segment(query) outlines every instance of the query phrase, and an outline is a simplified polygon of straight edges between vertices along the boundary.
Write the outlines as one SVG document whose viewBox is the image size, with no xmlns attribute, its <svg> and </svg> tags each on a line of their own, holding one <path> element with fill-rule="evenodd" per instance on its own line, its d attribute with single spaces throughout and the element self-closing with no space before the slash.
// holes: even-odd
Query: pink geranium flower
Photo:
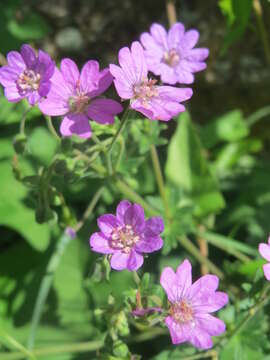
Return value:
<svg viewBox="0 0 270 360">
<path fill-rule="evenodd" d="M 225 293 L 216 291 L 219 281 L 218 277 L 213 275 L 205 275 L 192 284 L 192 268 L 189 261 L 185 260 L 177 269 L 176 273 L 169 266 L 162 271 L 160 282 L 167 294 L 169 303 L 169 315 L 166 317 L 165 322 L 169 329 L 173 344 L 177 344 L 185 342 L 189 342 L 195 347 L 203 349 L 207 349 L 213 346 L 211 336 L 216 336 L 222 334 L 225 330 L 225 325 L 223 321 L 209 314 L 218 310 L 227 304 L 229 296 Z"/>
<path fill-rule="evenodd" d="M 64 116 L 63 120 L 61 124 L 60 131 L 63 136 L 70 136 L 74 133 L 82 138 L 89 138 L 91 135 L 91 128 L 89 122 L 90 119 L 102 124 L 112 124 L 114 121 L 114 116 L 122 111 L 122 106 L 117 102 L 111 99 L 98 98 L 111 84 L 113 80 L 112 76 L 109 71 L 109 69 L 99 70 L 99 62 L 92 60 L 88 61 L 83 67 L 80 73 L 76 64 L 70 59 L 64 59 L 61 61 L 60 72 L 57 68 L 51 80 L 52 84 L 51 90 L 47 97 L 39 105 L 42 112 L 47 115 L 54 116 Z"/>
<path fill-rule="evenodd" d="M 150 27 L 150 34 L 146 32 L 142 34 L 140 40 L 145 48 L 145 52 L 148 69 L 156 75 L 160 75 L 162 82 L 170 84 L 182 83 L 183 84 L 190 84 L 194 82 L 194 77 L 193 73 L 203 70 L 207 67 L 204 61 L 209 56 L 209 50 L 206 48 L 194 48 L 199 38 L 199 32 L 196 30 L 185 31 L 184 25 L 181 23 L 176 23 L 171 27 L 167 33 L 164 27 L 155 23 Z"/>
<path fill-rule="evenodd" d="M 131 46 L 131 50 L 127 47 L 122 48 L 119 52 L 118 56 L 120 67 L 113 64 L 110 65 L 110 71 L 115 78 L 114 83 L 119 96 L 123 99 L 130 99 L 131 108 L 142 113 L 145 116 L 153 120 L 160 120 L 167 121 L 181 112 L 185 111 L 185 107 L 181 104 L 179 102 L 187 100 L 192 96 L 192 89 L 188 88 L 179 88 L 168 86 L 158 86 L 157 81 L 148 77 L 148 70 L 143 48 L 139 42 L 133 42 Z"/>
<path fill-rule="evenodd" d="M 0 67 L 0 83 L 5 88 L 4 93 L 9 102 L 17 102 L 26 97 L 30 105 L 36 104 L 41 98 L 46 96 L 50 90 L 51 84 L 51 78 L 55 69 L 55 65 L 49 55 L 41 50 L 39 50 L 37 56 L 33 49 L 28 45 L 26 44 L 21 47 L 21 52 L 12 51 L 7 54 L 7 65 Z"/>
<path fill-rule="evenodd" d="M 262 243 L 259 244 L 259 251 L 262 257 L 268 261 L 269 263 L 263 265 L 263 269 L 265 277 L 268 281 L 270 281 L 270 235 L 268 239 L 268 244 Z"/>
<path fill-rule="evenodd" d="M 159 217 L 154 217 L 144 220 L 144 209 L 138 204 L 132 205 L 129 201 L 124 200 L 117 205 L 116 215 L 108 214 L 103 215 L 98 218 L 98 224 L 100 231 L 93 234 L 90 238 L 90 245 L 93 251 L 104 254 L 112 254 L 110 262 L 112 268 L 116 270 L 122 270 L 127 269 L 131 271 L 136 270 L 142 266 L 143 262 L 143 253 L 150 253 L 161 249 L 163 245 L 163 241 L 160 236 L 164 229 L 163 220 Z"/>
</svg>

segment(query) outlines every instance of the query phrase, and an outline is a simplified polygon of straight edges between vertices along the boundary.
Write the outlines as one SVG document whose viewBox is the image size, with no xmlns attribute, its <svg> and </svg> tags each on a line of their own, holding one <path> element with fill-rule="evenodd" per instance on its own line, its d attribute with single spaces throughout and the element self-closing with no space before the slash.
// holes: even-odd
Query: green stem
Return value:
<svg viewBox="0 0 270 360">
<path fill-rule="evenodd" d="M 20 126 L 20 134 L 24 134 L 25 132 L 25 124 L 27 116 L 27 115 L 30 111 L 33 108 L 31 107 L 30 107 L 26 109 L 23 114 L 21 119 Z"/>
<path fill-rule="evenodd" d="M 137 286 L 139 286 L 141 281 L 141 280 L 137 272 L 138 271 L 133 271 L 133 278 Z"/>
<path fill-rule="evenodd" d="M 228 337 L 225 342 L 223 340 L 222 346 L 224 347 L 225 344 L 242 331 L 242 330 L 251 319 L 256 315 L 258 311 L 262 309 L 268 302 L 270 298 L 265 296 L 267 292 L 270 288 L 270 284 L 268 282 L 265 287 L 262 291 L 260 298 L 257 304 L 256 304 L 251 308 L 249 309 L 247 314 L 240 323 L 228 336 Z"/>
<path fill-rule="evenodd" d="M 158 186 L 159 192 L 162 199 L 165 211 L 165 215 L 168 221 L 171 219 L 171 216 L 168 202 L 167 200 L 165 186 L 162 173 L 159 159 L 157 151 L 155 146 L 153 144 L 150 149 L 152 161 L 155 175 Z"/>
<path fill-rule="evenodd" d="M 128 184 L 127 184 L 122 180 L 118 178 L 116 178 L 114 184 L 119 191 L 124 195 L 126 196 L 131 200 L 140 204 L 145 210 L 148 214 L 152 216 L 156 216 L 159 215 L 159 211 L 154 208 L 150 205 L 137 193 L 131 188 L 130 188 Z"/>
<path fill-rule="evenodd" d="M 53 125 L 52 120 L 50 116 L 45 116 L 45 117 L 47 124 L 48 128 L 51 133 L 57 140 L 57 141 L 61 141 L 61 139 L 59 135 L 57 133 Z"/>
<path fill-rule="evenodd" d="M 67 353 L 79 353 L 95 351 L 103 347 L 103 341 L 88 341 L 90 342 L 86 342 L 71 344 L 67 344 L 49 347 L 42 348 L 38 348 L 33 351 L 32 354 L 38 358 L 42 356 L 42 357 L 50 355 L 62 354 Z M 0 359 L 3 360 L 18 360 L 25 359 L 25 355 L 21 353 L 17 352 L 15 352 L 8 354 L 4 353 L 0 353 Z"/>
<path fill-rule="evenodd" d="M 253 6 L 255 13 L 257 21 L 257 23 L 261 39 L 263 46 L 264 51 L 266 60 L 269 66 L 270 64 L 270 47 L 268 41 L 267 31 L 263 20 L 263 12 L 260 0 L 253 0 Z"/>
<path fill-rule="evenodd" d="M 52 284 L 54 274 L 58 266 L 65 249 L 71 240 L 71 239 L 68 235 L 64 234 L 60 239 L 53 254 L 48 263 L 45 275 L 42 280 L 36 301 L 33 313 L 31 324 L 30 332 L 28 340 L 28 349 L 32 350 L 35 342 L 35 338 L 37 329 L 42 315 L 42 311 Z"/>
<path fill-rule="evenodd" d="M 34 309 L 31 325 L 30 334 L 28 340 L 28 349 L 32 349 L 34 345 L 36 333 L 42 315 L 42 311 L 51 287 L 54 275 L 64 251 L 69 243 L 70 243 L 71 239 L 66 233 L 60 239 L 53 254 L 48 263 L 45 276 L 43 277 L 37 298 Z M 92 199 L 83 216 L 81 221 L 79 221 L 75 227 L 75 231 L 79 231 L 88 217 L 90 216 L 94 209 L 104 189 L 102 186 Z"/>
<path fill-rule="evenodd" d="M 96 192 L 89 205 L 85 211 L 81 219 L 74 228 L 74 229 L 77 233 L 82 227 L 88 218 L 89 218 L 93 211 L 101 196 L 105 189 L 104 185 L 103 187 L 102 185 L 99 190 Z"/>
<path fill-rule="evenodd" d="M 209 269 L 211 271 L 217 275 L 220 279 L 223 279 L 224 277 L 224 273 L 216 267 L 216 265 L 212 263 L 209 259 L 203 256 L 202 255 L 198 249 L 192 242 L 192 241 L 187 238 L 186 236 L 181 236 L 183 237 L 179 237 L 178 239 L 181 245 L 188 251 L 202 264 L 206 265 Z"/>
<path fill-rule="evenodd" d="M 111 154 L 113 147 L 114 143 L 118 140 L 118 138 L 123 130 L 125 126 L 128 119 L 130 110 L 129 105 L 125 110 L 122 117 L 120 125 L 117 131 L 112 140 L 108 150 L 108 154 Z"/>
<path fill-rule="evenodd" d="M 246 122 L 249 127 L 253 126 L 256 122 L 265 117 L 270 115 L 270 106 L 267 106 L 260 109 L 249 116 L 246 120 Z"/>
<path fill-rule="evenodd" d="M 0 333 L 0 338 L 1 338 L 15 348 L 20 351 L 20 354 L 24 357 L 22 358 L 28 357 L 33 360 L 37 359 L 36 358 L 32 352 L 31 352 L 27 349 L 21 344 L 11 336 L 3 330 L 1 328 Z M 1 354 L 0 357 L 2 360 Z"/>
</svg>

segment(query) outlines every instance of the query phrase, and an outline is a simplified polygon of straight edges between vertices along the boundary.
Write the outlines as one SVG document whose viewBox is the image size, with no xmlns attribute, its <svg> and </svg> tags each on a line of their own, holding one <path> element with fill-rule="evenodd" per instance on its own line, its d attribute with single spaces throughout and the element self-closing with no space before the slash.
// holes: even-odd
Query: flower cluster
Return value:
<svg viewBox="0 0 270 360">
<path fill-rule="evenodd" d="M 112 64 L 107 68 L 100 70 L 98 61 L 88 60 L 80 72 L 73 60 L 67 58 L 62 60 L 59 70 L 48 54 L 41 50 L 37 53 L 28 45 L 22 45 L 20 53 L 16 51 L 9 52 L 7 56 L 7 65 L 0 68 L 0 82 L 5 89 L 5 97 L 12 102 L 17 102 L 26 97 L 31 106 L 38 104 L 40 109 L 45 115 L 63 117 L 60 129 L 61 135 L 65 137 L 74 134 L 82 138 L 87 138 L 91 137 L 90 119 L 101 124 L 112 124 L 116 115 L 122 112 L 123 108 L 121 104 L 115 100 L 103 98 L 103 94 L 114 81 L 115 89 L 122 100 L 130 100 L 129 107 L 141 113 L 149 119 L 167 121 L 185 110 L 184 104 L 180 103 L 192 97 L 192 89 L 158 84 L 158 80 L 149 76 L 149 71 L 160 76 L 162 82 L 172 85 L 177 83 L 184 84 L 191 84 L 194 80 L 193 73 L 205 69 L 206 65 L 204 61 L 208 55 L 208 49 L 193 49 L 199 38 L 199 34 L 195 29 L 185 32 L 183 24 L 177 23 L 167 32 L 160 24 L 153 24 L 150 29 L 150 33 L 143 33 L 140 39 L 141 43 L 137 41 L 132 43 L 131 48 L 123 47 L 118 54 L 119 66 Z"/>
</svg>

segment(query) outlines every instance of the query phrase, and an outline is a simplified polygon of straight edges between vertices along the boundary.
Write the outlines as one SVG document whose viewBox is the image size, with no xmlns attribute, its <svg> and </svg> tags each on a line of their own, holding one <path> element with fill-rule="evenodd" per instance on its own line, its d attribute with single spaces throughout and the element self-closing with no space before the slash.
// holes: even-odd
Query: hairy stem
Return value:
<svg viewBox="0 0 270 360">
<path fill-rule="evenodd" d="M 25 124 L 28 113 L 31 111 L 32 107 L 28 107 L 24 112 L 21 119 L 20 126 L 20 134 L 24 134 L 25 132 Z"/>
<path fill-rule="evenodd" d="M 56 138 L 58 142 L 62 139 L 60 137 L 57 133 L 53 125 L 52 120 L 50 116 L 45 116 L 46 122 L 47 122 L 47 126 L 52 135 Z"/>
<path fill-rule="evenodd" d="M 177 22 L 177 18 L 175 6 L 175 1 L 173 0 L 166 0 L 166 7 L 167 15 L 170 27 L 171 26 Z"/>
</svg>

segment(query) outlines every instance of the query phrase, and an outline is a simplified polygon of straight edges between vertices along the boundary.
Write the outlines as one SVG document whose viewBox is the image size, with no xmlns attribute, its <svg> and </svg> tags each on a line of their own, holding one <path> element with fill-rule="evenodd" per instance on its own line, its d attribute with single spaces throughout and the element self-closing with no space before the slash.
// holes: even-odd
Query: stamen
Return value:
<svg viewBox="0 0 270 360">
<path fill-rule="evenodd" d="M 179 62 L 180 58 L 179 54 L 175 49 L 171 49 L 171 50 L 165 52 L 164 54 L 163 61 L 168 65 L 172 67 L 175 67 Z"/>
<path fill-rule="evenodd" d="M 141 239 L 140 238 L 135 232 L 132 226 L 130 225 L 126 225 L 121 227 L 118 227 L 113 230 L 111 237 L 111 245 L 113 248 L 122 250 L 125 253 L 129 253 L 137 242 Z"/>
<path fill-rule="evenodd" d="M 158 91 L 156 85 L 157 80 L 153 79 L 143 79 L 141 83 L 133 86 L 134 95 L 134 99 L 140 99 L 145 107 L 147 105 L 151 98 L 159 96 L 158 95 Z"/>
<path fill-rule="evenodd" d="M 191 304 L 187 301 L 183 299 L 178 302 L 170 304 L 170 311 L 169 309 L 170 314 L 177 322 L 182 323 L 188 322 L 193 320 L 193 310 Z"/>
<path fill-rule="evenodd" d="M 18 90 L 23 94 L 24 94 L 30 91 L 34 91 L 38 90 L 40 83 L 40 81 L 41 77 L 39 73 L 36 73 L 32 70 L 26 69 L 20 74 L 17 80 L 17 82 Z"/>
</svg>

